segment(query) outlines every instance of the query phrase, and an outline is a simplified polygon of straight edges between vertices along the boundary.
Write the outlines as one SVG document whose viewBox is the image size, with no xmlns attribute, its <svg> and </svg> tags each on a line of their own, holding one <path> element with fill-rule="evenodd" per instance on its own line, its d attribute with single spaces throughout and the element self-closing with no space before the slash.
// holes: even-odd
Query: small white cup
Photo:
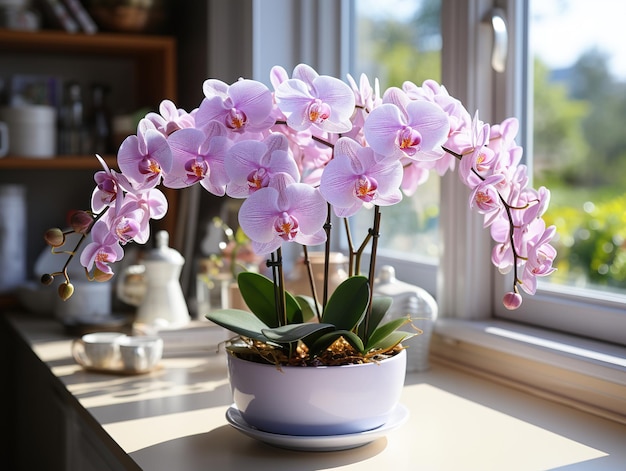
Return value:
<svg viewBox="0 0 626 471">
<path fill-rule="evenodd" d="M 163 339 L 155 335 L 143 335 L 139 336 L 126 336 L 117 340 L 119 346 L 123 369 L 132 372 L 140 372 L 150 370 L 156 366 L 162 357 L 163 349 Z"/>
<path fill-rule="evenodd" d="M 118 341 L 125 337 L 124 334 L 116 332 L 98 332 L 83 335 L 82 337 L 73 341 L 72 346 L 72 354 L 77 363 L 85 367 L 89 367 L 105 369 L 119 368 L 120 352 Z"/>
</svg>

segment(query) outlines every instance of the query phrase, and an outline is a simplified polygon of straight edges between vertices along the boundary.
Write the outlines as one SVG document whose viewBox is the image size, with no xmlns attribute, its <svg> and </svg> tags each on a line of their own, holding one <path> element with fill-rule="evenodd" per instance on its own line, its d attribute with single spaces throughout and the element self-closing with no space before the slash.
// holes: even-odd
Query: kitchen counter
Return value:
<svg viewBox="0 0 626 471">
<path fill-rule="evenodd" d="M 402 400 L 411 413 L 407 423 L 369 444 L 352 450 L 326 452 L 294 451 L 274 447 L 245 436 L 228 424 L 224 415 L 231 402 L 223 352 L 217 352 L 216 345 L 224 336 L 224 332 L 203 321 L 194 321 L 188 328 L 163 333 L 165 344 L 164 357 L 156 370 L 144 375 L 126 375 L 88 372 L 75 363 L 71 355 L 71 339 L 56 321 L 24 314 L 4 314 L 2 337 L 9 360 L 7 374 L 16 381 L 14 395 L 3 393 L 18 405 L 5 413 L 16 426 L 14 441 L 8 445 L 15 456 L 16 469 L 34 469 L 37 458 L 29 449 L 38 448 L 49 466 L 40 469 L 64 469 L 221 470 L 361 470 L 521 470 L 525 471 L 555 469 L 582 470 L 626 470 L 626 426 L 538 398 L 435 363 L 428 372 L 408 374 Z M 47 401 L 55 401 L 55 409 Z"/>
</svg>

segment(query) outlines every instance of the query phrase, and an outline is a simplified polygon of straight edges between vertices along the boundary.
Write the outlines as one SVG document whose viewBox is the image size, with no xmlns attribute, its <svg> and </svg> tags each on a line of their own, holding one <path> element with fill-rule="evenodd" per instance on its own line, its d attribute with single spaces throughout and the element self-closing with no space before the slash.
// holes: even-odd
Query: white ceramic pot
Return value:
<svg viewBox="0 0 626 471">
<path fill-rule="evenodd" d="M 406 350 L 382 362 L 354 365 L 319 367 L 277 367 L 273 365 L 256 363 L 228 355 L 228 370 L 234 401 L 244 420 L 251 426 L 263 431 L 288 435 L 335 435 L 356 433 L 374 429 L 384 424 L 398 405 L 405 378 Z"/>
</svg>

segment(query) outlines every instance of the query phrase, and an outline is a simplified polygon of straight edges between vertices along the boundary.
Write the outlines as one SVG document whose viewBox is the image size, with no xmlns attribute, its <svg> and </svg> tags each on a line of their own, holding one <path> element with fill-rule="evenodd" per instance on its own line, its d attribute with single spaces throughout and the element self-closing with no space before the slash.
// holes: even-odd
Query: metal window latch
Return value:
<svg viewBox="0 0 626 471">
<path fill-rule="evenodd" d="M 500 8 L 493 8 L 490 13 L 490 18 L 486 21 L 490 22 L 493 32 L 493 43 L 491 59 L 492 68 L 497 72 L 501 73 L 505 71 L 506 67 L 507 54 L 508 50 L 508 37 L 507 24 L 504 10 Z"/>
</svg>

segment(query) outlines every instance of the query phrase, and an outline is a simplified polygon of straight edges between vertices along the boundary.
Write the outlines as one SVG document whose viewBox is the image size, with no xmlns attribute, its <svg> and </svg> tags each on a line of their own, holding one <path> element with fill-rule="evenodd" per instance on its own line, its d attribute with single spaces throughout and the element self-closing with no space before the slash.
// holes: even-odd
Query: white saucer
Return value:
<svg viewBox="0 0 626 471">
<path fill-rule="evenodd" d="M 226 420 L 236 429 L 250 437 L 271 445 L 292 450 L 313 451 L 333 451 L 350 449 L 365 445 L 373 441 L 405 423 L 409 416 L 409 410 L 400 403 L 396 408 L 387 422 L 378 428 L 368 431 L 350 434 L 315 436 L 299 436 L 278 434 L 263 431 L 249 425 L 243 418 L 239 410 L 233 404 L 226 412 Z"/>
</svg>

